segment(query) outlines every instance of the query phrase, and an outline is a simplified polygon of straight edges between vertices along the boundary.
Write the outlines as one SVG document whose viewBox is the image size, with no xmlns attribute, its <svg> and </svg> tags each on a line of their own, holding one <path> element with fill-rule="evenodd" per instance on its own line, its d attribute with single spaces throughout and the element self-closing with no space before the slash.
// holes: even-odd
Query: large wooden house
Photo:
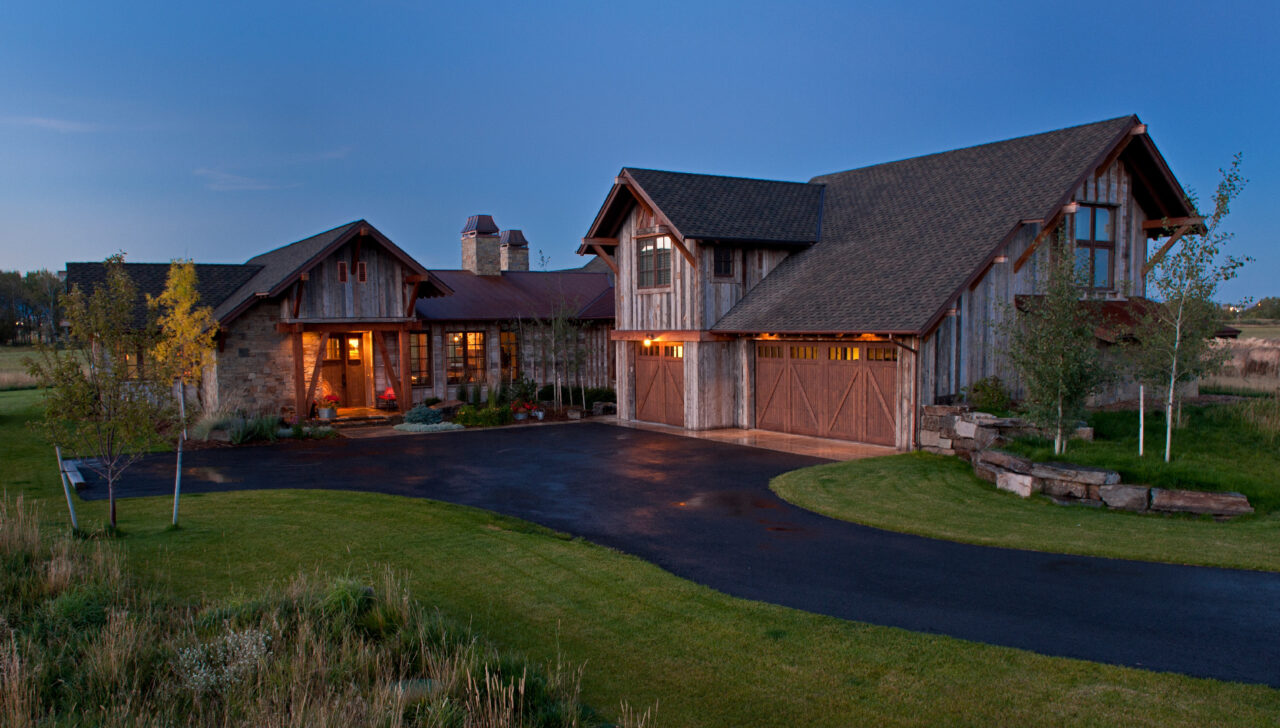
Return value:
<svg viewBox="0 0 1280 728">
<path fill-rule="evenodd" d="M 1036 294 L 1038 272 L 1059 229 L 1072 236 L 1091 287 L 1081 295 L 1106 301 L 1112 309 L 1141 304 L 1146 276 L 1157 257 L 1201 220 L 1137 116 L 1129 116 L 1026 137 L 790 182 L 623 168 L 578 250 L 603 257 L 616 273 L 616 342 L 619 417 L 695 429 L 756 428 L 913 448 L 923 405 L 951 401 L 973 382 L 992 375 L 1016 381 L 1003 356 L 999 322 L 1019 296 Z M 1167 238 L 1149 257 L 1149 240 Z"/>
<path fill-rule="evenodd" d="M 489 215 L 472 216 L 462 234 L 463 269 L 430 271 L 362 219 L 253 257 L 244 264 L 196 264 L 200 302 L 213 307 L 217 327 L 215 356 L 204 373 L 201 397 L 206 409 L 279 413 L 288 418 L 307 417 L 324 395 L 334 395 L 341 414 L 383 406 L 403 410 L 428 397 L 451 398 L 461 384 L 482 391 L 526 372 L 535 378 L 548 372 L 540 353 L 542 322 L 559 313 L 576 323 L 581 348 L 575 383 L 611 387 L 612 368 L 607 343 L 613 313 L 610 275 L 584 271 L 529 272 L 527 244 L 519 230 L 499 231 Z M 128 263 L 125 268 L 141 294 L 158 295 L 164 287 L 169 264 Z M 67 263 L 67 284 L 91 289 L 104 279 L 102 263 Z M 145 355 L 140 351 L 140 370 L 145 374 Z"/>
</svg>

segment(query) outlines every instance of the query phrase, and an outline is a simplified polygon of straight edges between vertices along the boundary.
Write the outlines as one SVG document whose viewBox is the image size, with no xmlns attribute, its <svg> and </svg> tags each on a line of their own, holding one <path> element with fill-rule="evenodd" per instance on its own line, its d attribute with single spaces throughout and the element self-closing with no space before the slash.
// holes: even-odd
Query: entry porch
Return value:
<svg viewBox="0 0 1280 728">
<path fill-rule="evenodd" d="M 320 407 L 329 406 L 337 408 L 339 416 L 361 416 L 371 413 L 403 412 L 413 406 L 412 397 L 409 333 L 414 323 L 412 319 L 402 320 L 363 320 L 281 323 L 279 329 L 291 337 L 295 414 L 295 421 L 317 416 Z"/>
</svg>

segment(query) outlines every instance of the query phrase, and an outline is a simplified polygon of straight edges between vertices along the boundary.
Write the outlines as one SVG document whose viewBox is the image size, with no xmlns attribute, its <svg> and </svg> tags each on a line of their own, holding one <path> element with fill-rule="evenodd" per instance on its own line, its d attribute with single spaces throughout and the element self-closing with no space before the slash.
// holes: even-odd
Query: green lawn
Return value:
<svg viewBox="0 0 1280 728">
<path fill-rule="evenodd" d="M 1256 324 L 1230 323 L 1230 325 L 1240 329 L 1241 333 L 1239 338 L 1249 338 L 1280 339 L 1280 322 L 1275 322 L 1268 324 Z"/>
<path fill-rule="evenodd" d="M 635 705 L 658 704 L 659 726 L 768 726 L 1127 725 L 1142 726 L 1265 725 L 1280 721 L 1280 691 L 1042 656 L 1021 651 L 845 621 L 729 597 L 675 577 L 639 559 L 486 512 L 429 501 L 349 492 L 271 491 L 186 497 L 183 530 L 165 530 L 170 503 L 162 497 L 121 502 L 122 544 L 131 565 L 184 595 L 237 598 L 302 571 L 367 576 L 392 567 L 417 595 L 503 646 L 542 661 L 559 653 L 570 662 L 585 663 L 584 698 L 607 714 L 624 699 Z M 5 442 L 0 483 L 10 494 L 23 493 L 41 503 L 48 523 L 66 522 L 48 447 L 25 430 L 22 422 L 34 414 L 35 392 L 0 393 L 0 437 Z M 101 523 L 102 504 L 80 504 L 85 522 Z"/>
<path fill-rule="evenodd" d="M 26 346 L 0 346 L 0 391 L 14 389 L 29 388 L 35 386 L 35 381 L 27 374 L 23 359 L 35 355 L 34 347 Z"/>
<path fill-rule="evenodd" d="M 1191 425 L 1175 432 L 1175 461 L 1167 466 L 1160 459 L 1157 441 L 1163 442 L 1162 418 L 1149 419 L 1147 458 L 1136 457 L 1136 413 L 1100 413 L 1092 419 L 1100 438 L 1116 438 L 1089 443 L 1073 441 L 1062 460 L 1119 469 L 1126 481 L 1170 487 L 1243 491 L 1260 513 L 1223 524 L 1203 517 L 1149 515 L 1056 505 L 1043 497 L 1024 499 L 1001 491 L 974 476 L 968 464 L 956 458 L 916 453 L 820 466 L 782 475 L 770 484 L 781 497 L 802 507 L 836 518 L 891 530 L 972 543 L 1034 550 L 1179 563 L 1280 571 L 1280 453 L 1255 434 L 1221 423 L 1225 410 L 1187 410 Z M 1036 444 L 1018 443 L 1008 448 L 1042 459 L 1051 459 L 1051 452 Z"/>
</svg>

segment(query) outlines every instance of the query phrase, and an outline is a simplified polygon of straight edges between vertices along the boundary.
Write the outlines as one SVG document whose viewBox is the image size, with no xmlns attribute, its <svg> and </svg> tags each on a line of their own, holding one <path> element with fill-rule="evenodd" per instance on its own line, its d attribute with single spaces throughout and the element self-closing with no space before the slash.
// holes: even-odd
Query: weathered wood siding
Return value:
<svg viewBox="0 0 1280 728">
<path fill-rule="evenodd" d="M 282 318 L 287 321 L 349 320 L 353 319 L 374 320 L 404 319 L 406 315 L 405 287 L 403 281 L 408 272 L 400 261 L 378 245 L 366 239 L 360 246 L 359 259 L 366 266 L 366 281 L 360 283 L 354 263 L 356 240 L 346 244 L 307 272 L 308 280 L 293 285 L 282 298 Z M 347 282 L 339 282 L 339 261 L 348 264 Z M 297 318 L 293 316 L 294 299 L 299 285 L 302 289 Z"/>
<path fill-rule="evenodd" d="M 988 376 L 998 376 L 1012 389 L 1015 396 L 1022 395 L 1021 384 L 1006 359 L 1007 338 L 1000 330 L 1013 305 L 1015 295 L 1038 294 L 1051 240 L 1045 239 L 1019 271 L 1014 271 L 1015 264 L 1040 232 L 1039 224 L 1026 224 L 1020 229 L 1000 254 L 1005 260 L 993 264 L 974 285 L 966 288 L 953 303 L 954 313 L 946 316 L 921 344 L 921 404 L 929 404 L 959 395 L 963 389 Z M 1145 284 L 1142 269 L 1147 259 L 1147 244 L 1142 225 L 1147 219 L 1133 195 L 1131 177 L 1123 162 L 1117 161 L 1099 176 L 1091 175 L 1076 192 L 1075 202 L 1113 206 L 1115 211 L 1115 254 L 1112 261 L 1114 290 L 1105 294 L 1108 298 L 1123 299 L 1131 295 L 1145 295 Z"/>
<path fill-rule="evenodd" d="M 414 333 L 429 332 L 431 352 L 431 384 L 413 386 L 415 403 L 430 397 L 454 399 L 459 385 L 447 383 L 446 337 L 450 332 L 479 331 L 485 334 L 486 381 L 482 390 L 487 394 L 490 387 L 509 383 L 501 378 L 500 332 L 508 326 L 517 331 L 519 340 L 520 375 L 533 379 L 540 386 L 555 383 L 549 348 L 549 337 L 545 326 L 526 322 L 462 321 L 431 321 L 416 329 Z M 615 387 L 609 337 L 610 327 L 603 323 L 586 323 L 579 331 L 578 339 L 582 357 L 580 369 L 561 382 L 563 386 Z M 398 358 L 393 358 L 393 366 L 398 366 Z"/>
<path fill-rule="evenodd" d="M 700 267 L 699 274 L 702 283 L 705 329 L 713 326 L 757 284 L 792 252 L 787 249 L 730 247 L 733 259 L 733 275 L 728 277 L 717 277 L 714 273 L 715 246 L 699 245 L 698 259 Z"/>
</svg>

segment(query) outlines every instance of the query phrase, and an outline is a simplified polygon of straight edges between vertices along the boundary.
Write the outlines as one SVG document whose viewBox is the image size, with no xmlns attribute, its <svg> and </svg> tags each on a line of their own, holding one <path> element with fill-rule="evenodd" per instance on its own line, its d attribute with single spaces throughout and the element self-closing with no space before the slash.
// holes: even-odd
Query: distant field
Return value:
<svg viewBox="0 0 1280 728">
<path fill-rule="evenodd" d="M 0 391 L 33 387 L 37 384 L 26 372 L 23 359 L 34 354 L 34 348 L 29 346 L 12 347 L 8 346 L 0 346 Z"/>
<path fill-rule="evenodd" d="M 1238 323 L 1230 325 L 1241 330 L 1240 338 L 1251 338 L 1280 339 L 1280 322 L 1274 322 L 1269 324 L 1248 324 Z"/>
</svg>

